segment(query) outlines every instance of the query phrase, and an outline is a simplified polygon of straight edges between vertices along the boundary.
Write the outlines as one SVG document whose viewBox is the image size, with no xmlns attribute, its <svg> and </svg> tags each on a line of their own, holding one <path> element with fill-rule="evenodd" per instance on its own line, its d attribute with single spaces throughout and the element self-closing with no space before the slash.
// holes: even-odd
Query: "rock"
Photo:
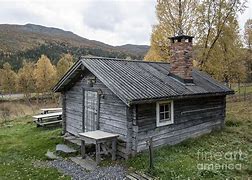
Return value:
<svg viewBox="0 0 252 180">
<path fill-rule="evenodd" d="M 46 154 L 45 154 L 48 159 L 53 160 L 60 159 L 60 157 L 56 155 L 52 152 L 48 150 Z"/>
<path fill-rule="evenodd" d="M 76 164 L 80 166 L 86 170 L 91 171 L 95 170 L 97 166 L 95 161 L 93 160 L 88 156 L 87 155 L 85 159 L 82 159 L 82 157 L 71 157 L 70 160 L 71 160 L 76 163 Z"/>
<path fill-rule="evenodd" d="M 64 154 L 75 154 L 77 151 L 74 149 L 64 144 L 60 144 L 56 145 L 56 153 L 59 154 L 63 153 Z"/>
</svg>

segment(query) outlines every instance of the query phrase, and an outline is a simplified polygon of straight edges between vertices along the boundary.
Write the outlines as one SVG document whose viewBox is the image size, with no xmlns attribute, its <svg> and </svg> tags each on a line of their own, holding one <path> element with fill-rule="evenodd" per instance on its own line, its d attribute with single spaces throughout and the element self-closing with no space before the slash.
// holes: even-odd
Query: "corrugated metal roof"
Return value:
<svg viewBox="0 0 252 180">
<path fill-rule="evenodd" d="M 233 91 L 215 80 L 208 75 L 195 69 L 194 69 L 192 74 L 194 83 L 192 84 L 185 84 L 174 78 L 168 75 L 170 66 L 168 63 L 138 61 L 123 60 L 108 58 L 83 58 L 73 66 L 73 70 L 70 69 L 54 88 L 54 91 L 62 91 L 65 86 L 71 82 L 69 79 L 73 79 L 76 74 L 76 69 L 82 65 L 95 75 L 99 79 L 113 92 L 124 102 L 128 105 L 132 103 L 144 100 L 163 99 L 171 97 L 216 94 L 231 94 Z"/>
</svg>

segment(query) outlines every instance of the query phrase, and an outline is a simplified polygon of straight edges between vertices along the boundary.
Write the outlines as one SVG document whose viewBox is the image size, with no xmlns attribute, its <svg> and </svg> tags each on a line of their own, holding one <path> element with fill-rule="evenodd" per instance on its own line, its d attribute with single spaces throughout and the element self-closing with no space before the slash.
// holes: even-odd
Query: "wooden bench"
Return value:
<svg viewBox="0 0 252 180">
<path fill-rule="evenodd" d="M 62 110 L 62 108 L 43 108 L 39 110 L 43 111 L 42 112 L 42 114 L 48 114 L 49 112 L 52 113 L 57 112 L 61 112 Z"/>
<path fill-rule="evenodd" d="M 97 131 L 92 131 L 83 133 L 79 133 L 79 134 L 81 141 L 81 153 L 83 160 L 85 157 L 85 144 L 86 142 L 90 143 L 95 144 L 96 148 L 96 164 L 99 164 L 101 159 L 101 154 L 105 154 L 110 153 L 112 156 L 112 160 L 115 160 L 116 158 L 116 145 L 118 134 L 114 134 L 106 132 L 99 130 L 95 130 Z M 111 146 L 113 147 L 106 149 L 108 150 L 101 150 L 101 144 L 105 144 L 109 142 L 111 142 Z"/>
<path fill-rule="evenodd" d="M 40 126 L 44 126 L 48 125 L 57 124 L 62 122 L 62 112 L 56 112 L 54 113 L 50 113 L 38 115 L 33 116 L 34 121 L 37 125 L 38 127 Z"/>
</svg>

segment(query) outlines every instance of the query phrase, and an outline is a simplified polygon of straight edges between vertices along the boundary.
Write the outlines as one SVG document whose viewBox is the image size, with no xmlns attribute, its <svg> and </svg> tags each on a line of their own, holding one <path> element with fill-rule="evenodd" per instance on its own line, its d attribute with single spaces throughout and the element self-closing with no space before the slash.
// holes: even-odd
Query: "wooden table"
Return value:
<svg viewBox="0 0 252 180">
<path fill-rule="evenodd" d="M 42 112 L 42 114 L 48 114 L 50 112 L 55 112 L 62 111 L 62 108 L 43 108 L 39 110 L 43 111 Z"/>
<path fill-rule="evenodd" d="M 34 121 L 37 125 L 38 126 L 42 126 L 46 125 L 59 123 L 62 122 L 62 112 L 57 112 L 53 113 L 50 113 L 37 115 L 33 116 Z M 49 119 L 51 121 L 48 121 Z M 46 119 L 47 121 L 45 121 Z"/>
<path fill-rule="evenodd" d="M 88 142 L 96 145 L 96 164 L 99 164 L 101 160 L 101 156 L 99 155 L 104 154 L 111 153 L 112 157 L 112 160 L 116 160 L 116 146 L 118 134 L 114 134 L 106 132 L 99 130 L 95 130 L 97 131 L 92 131 L 83 133 L 79 133 L 79 134 L 81 141 L 81 152 L 82 158 L 85 158 L 85 142 Z M 111 146 L 113 146 L 107 150 L 105 150 L 101 151 L 101 144 L 108 143 L 106 142 L 111 142 Z"/>
</svg>

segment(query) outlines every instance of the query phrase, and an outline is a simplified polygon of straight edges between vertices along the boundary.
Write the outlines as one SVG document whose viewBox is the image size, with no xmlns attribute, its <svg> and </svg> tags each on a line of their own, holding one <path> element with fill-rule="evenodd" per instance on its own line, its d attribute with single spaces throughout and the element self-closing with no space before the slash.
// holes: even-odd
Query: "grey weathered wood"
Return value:
<svg viewBox="0 0 252 180">
<path fill-rule="evenodd" d="M 85 89 L 85 116 L 84 120 L 85 124 L 85 132 L 97 130 L 98 124 L 98 112 L 96 111 L 100 110 L 98 108 L 98 104 L 96 103 L 100 102 L 98 100 L 98 93 L 95 91 L 86 91 Z"/>
<path fill-rule="evenodd" d="M 156 114 L 155 103 L 149 104 L 138 105 L 137 124 L 137 128 L 138 132 L 136 134 L 136 126 L 133 130 L 133 134 L 135 134 L 133 140 L 133 149 L 137 149 L 137 152 L 146 149 L 146 141 L 149 137 L 153 137 L 154 146 L 157 146 L 165 144 L 174 144 L 180 142 L 185 139 L 196 135 L 210 132 L 214 129 L 221 127 L 224 121 L 225 111 L 224 113 L 225 105 L 225 96 L 221 97 L 212 97 L 201 99 L 183 99 L 174 101 L 174 124 L 169 125 L 161 127 L 156 127 Z"/>
<path fill-rule="evenodd" d="M 82 97 L 83 95 L 82 100 L 82 109 L 81 107 L 82 113 L 82 117 L 81 115 L 82 118 L 82 122 L 81 120 L 82 124 L 82 131 L 85 132 L 85 89 L 82 89 Z"/>
<path fill-rule="evenodd" d="M 94 78 L 94 76 L 91 72 L 85 71 L 83 78 L 78 80 L 66 93 L 66 106 L 65 110 L 66 114 L 66 131 L 72 134 L 78 135 L 79 132 L 83 132 L 83 121 L 85 121 L 84 105 L 85 99 L 83 91 L 101 92 L 98 97 L 97 104 L 97 116 L 98 120 L 96 125 L 97 129 L 118 134 L 120 138 L 117 138 L 123 142 L 117 144 L 117 154 L 127 159 L 131 155 L 133 155 L 142 150 L 146 149 L 146 139 L 153 135 L 153 143 L 155 147 L 164 144 L 174 144 L 183 140 L 189 137 L 193 137 L 205 133 L 210 132 L 214 129 L 224 125 L 225 111 L 225 96 L 213 96 L 206 98 L 196 98 L 174 99 L 174 124 L 162 127 L 156 127 L 156 103 L 151 103 L 139 104 L 126 107 L 128 106 L 120 99 L 97 78 Z M 87 82 L 89 78 L 93 79 L 96 81 L 91 87 Z M 127 88 L 124 84 L 117 84 L 118 87 Z M 141 96 L 141 94 L 136 91 L 137 95 Z M 130 91 L 128 94 L 133 96 Z M 117 92 L 115 93 L 119 94 L 122 92 Z M 156 95 L 154 91 L 152 95 Z M 91 123 L 88 124 L 90 127 Z"/>
<path fill-rule="evenodd" d="M 45 126 L 55 124 L 61 123 L 63 121 L 61 120 L 56 120 L 56 121 L 42 122 L 35 121 L 37 122 L 35 123 L 39 126 Z"/>
<path fill-rule="evenodd" d="M 77 81 L 73 87 L 66 92 L 66 98 L 67 104 L 66 108 L 67 118 L 67 123 L 70 123 L 67 127 L 67 131 L 71 133 L 76 135 L 80 132 L 85 132 L 81 129 L 83 124 L 81 121 L 85 119 L 83 112 L 83 106 L 84 98 L 82 92 L 86 90 L 95 91 L 101 91 L 103 95 L 99 97 L 100 102 L 98 107 L 97 115 L 99 120 L 98 128 L 109 132 L 113 132 L 119 134 L 122 140 L 126 140 L 127 132 L 126 113 L 125 104 L 117 97 L 97 78 L 96 81 L 91 88 L 87 83 L 87 78 L 93 78 L 94 76 L 91 72 L 84 74 L 84 78 Z"/>
<path fill-rule="evenodd" d="M 84 160 L 86 156 L 85 147 L 85 141 L 83 140 L 81 140 L 81 155 Z"/>
<path fill-rule="evenodd" d="M 51 112 L 62 112 L 62 108 L 44 108 L 40 109 L 42 112 L 42 114 L 48 114 L 49 112 L 53 113 Z"/>
<path fill-rule="evenodd" d="M 116 160 L 116 143 L 117 143 L 115 138 L 114 140 L 113 138 L 112 143 L 112 160 Z"/>
<path fill-rule="evenodd" d="M 111 153 L 112 157 L 112 161 L 116 159 L 116 148 L 117 138 L 119 135 L 98 130 L 96 131 L 92 131 L 83 133 L 79 133 L 80 139 L 84 142 L 87 142 L 92 143 L 96 145 L 96 163 L 99 164 L 101 160 L 101 154 Z M 101 145 L 102 143 L 105 144 L 107 143 L 110 142 L 112 146 L 111 149 L 109 149 L 105 151 L 101 151 Z M 85 152 L 83 149 L 84 148 L 85 150 L 85 145 L 83 142 L 82 146 L 82 156 L 84 156 L 83 152 Z"/>
<path fill-rule="evenodd" d="M 99 164 L 101 160 L 100 153 L 100 149 L 101 147 L 100 146 L 101 144 L 97 142 L 96 145 L 96 163 Z"/>
</svg>

